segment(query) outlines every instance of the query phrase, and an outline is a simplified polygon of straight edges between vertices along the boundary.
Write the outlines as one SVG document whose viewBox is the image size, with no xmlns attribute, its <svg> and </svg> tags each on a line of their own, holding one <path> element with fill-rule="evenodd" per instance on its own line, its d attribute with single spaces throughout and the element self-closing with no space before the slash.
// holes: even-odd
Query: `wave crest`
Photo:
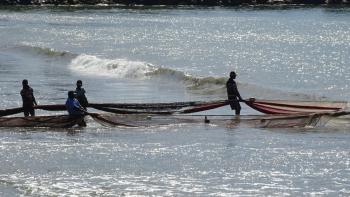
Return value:
<svg viewBox="0 0 350 197">
<path fill-rule="evenodd" d="M 50 48 L 37 46 L 25 45 L 19 45 L 14 48 L 21 50 L 20 51 L 32 53 L 33 53 L 36 55 L 41 55 L 49 57 L 61 57 L 74 58 L 78 55 L 72 53 L 68 51 L 60 51 Z"/>
<path fill-rule="evenodd" d="M 93 75 L 108 76 L 118 78 L 133 78 L 137 79 L 152 78 L 163 78 L 169 80 L 182 82 L 187 85 L 190 89 L 202 89 L 203 87 L 216 86 L 224 86 L 226 79 L 221 77 L 220 78 L 210 77 L 198 77 L 187 74 L 187 73 L 169 68 L 155 66 L 151 64 L 139 61 L 131 61 L 124 59 L 105 59 L 90 55 L 83 54 L 78 56 L 72 60 L 69 66 L 72 70 L 82 72 Z"/>
<path fill-rule="evenodd" d="M 77 71 L 84 72 L 87 74 L 113 77 L 120 78 L 142 78 L 146 77 L 147 73 L 152 72 L 155 68 L 153 65 L 142 62 L 136 61 L 131 61 L 124 59 L 102 59 L 91 55 L 81 54 L 72 60 L 69 66 L 72 70 Z"/>
<path fill-rule="evenodd" d="M 223 77 L 215 77 L 211 76 L 207 77 L 203 77 L 193 76 L 184 72 L 170 68 L 157 66 L 147 63 L 139 61 L 131 61 L 124 59 L 105 59 L 90 55 L 82 54 L 73 59 L 72 60 L 69 66 L 72 70 L 90 75 L 99 76 L 106 76 L 114 78 L 149 79 L 163 79 L 166 81 L 181 82 L 190 92 L 197 94 L 218 96 L 221 98 L 226 98 L 226 88 L 225 86 L 227 78 Z M 249 95 L 249 97 L 253 97 L 269 99 L 298 99 L 305 100 L 316 99 L 316 95 L 297 94 L 299 93 L 288 92 L 272 89 L 258 85 L 238 82 L 237 84 L 242 96 Z"/>
</svg>

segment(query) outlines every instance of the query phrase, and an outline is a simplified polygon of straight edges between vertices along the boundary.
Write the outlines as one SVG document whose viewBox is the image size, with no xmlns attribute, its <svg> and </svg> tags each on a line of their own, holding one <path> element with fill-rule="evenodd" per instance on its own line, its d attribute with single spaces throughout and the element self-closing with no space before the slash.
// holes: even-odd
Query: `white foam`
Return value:
<svg viewBox="0 0 350 197">
<path fill-rule="evenodd" d="M 146 77 L 146 74 L 155 70 L 155 66 L 144 62 L 138 61 L 131 61 L 124 59 L 104 59 L 90 55 L 82 54 L 71 60 L 73 61 L 69 64 L 69 68 L 73 70 L 78 72 L 96 76 L 107 76 L 117 78 L 142 78 Z"/>
</svg>

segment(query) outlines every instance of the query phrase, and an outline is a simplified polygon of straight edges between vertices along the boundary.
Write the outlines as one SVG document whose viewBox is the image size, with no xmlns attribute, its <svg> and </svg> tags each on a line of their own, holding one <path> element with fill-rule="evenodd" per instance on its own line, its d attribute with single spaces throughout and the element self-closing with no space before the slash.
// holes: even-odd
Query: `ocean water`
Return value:
<svg viewBox="0 0 350 197">
<path fill-rule="evenodd" d="M 22 79 L 28 79 L 40 104 L 64 103 L 68 90 L 74 89 L 76 79 L 82 79 L 90 102 L 163 102 L 226 99 L 224 84 L 231 69 L 237 72 L 240 92 L 244 98 L 304 100 L 349 100 L 350 92 L 350 9 L 335 7 L 241 7 L 237 8 L 165 7 L 61 7 L 0 7 L 0 103 L 1 109 L 21 106 L 20 92 Z M 260 196 L 264 195 L 281 196 L 307 196 L 311 195 L 346 196 L 350 194 L 350 167 L 349 128 L 335 125 L 324 128 L 259 129 L 238 127 L 233 128 L 201 124 L 182 124 L 145 128 L 111 128 L 102 126 L 90 119 L 86 128 L 54 129 L 0 128 L 0 196 Z M 234 114 L 226 106 L 207 114 Z M 242 114 L 259 114 L 244 105 Z M 37 111 L 38 115 L 53 114 L 53 112 Z"/>
</svg>

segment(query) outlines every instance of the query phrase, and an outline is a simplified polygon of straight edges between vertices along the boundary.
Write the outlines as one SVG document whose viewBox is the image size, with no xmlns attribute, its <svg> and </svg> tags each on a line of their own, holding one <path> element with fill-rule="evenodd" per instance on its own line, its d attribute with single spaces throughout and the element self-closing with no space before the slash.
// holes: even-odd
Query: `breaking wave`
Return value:
<svg viewBox="0 0 350 197">
<path fill-rule="evenodd" d="M 77 71 L 84 72 L 87 74 L 105 76 L 120 78 L 136 78 L 140 79 L 155 78 L 164 78 L 170 80 L 183 82 L 185 84 L 191 89 L 196 89 L 203 88 L 203 86 L 210 86 L 214 85 L 223 86 L 225 83 L 226 78 L 204 77 L 196 77 L 181 71 L 169 68 L 156 66 L 151 64 L 139 61 L 130 61 L 126 59 L 103 59 L 95 56 L 83 54 L 78 56 L 72 60 L 69 66 L 72 70 Z"/>
<path fill-rule="evenodd" d="M 204 77 L 194 76 L 184 72 L 170 68 L 157 66 L 141 61 L 132 61 L 125 59 L 109 59 L 101 58 L 91 55 L 81 54 L 71 60 L 69 67 L 71 70 L 90 75 L 111 77 L 115 78 L 142 79 L 165 79 L 166 81 L 170 81 L 182 83 L 187 89 L 193 93 L 207 95 L 215 95 L 223 98 L 226 97 L 226 90 L 225 85 L 227 78 L 223 77 L 212 77 L 214 76 Z M 249 97 L 256 97 L 270 99 L 282 99 L 291 98 L 299 100 L 323 100 L 324 98 L 314 95 L 301 94 L 292 92 L 288 92 L 262 87 L 261 86 L 247 83 L 238 83 L 239 88 L 242 95 L 249 95 Z"/>
<path fill-rule="evenodd" d="M 118 78 L 144 78 L 148 72 L 152 72 L 155 68 L 155 66 L 143 62 L 135 61 L 131 61 L 124 59 L 102 59 L 91 55 L 81 54 L 72 60 L 69 66 L 73 71 L 77 71 L 92 75 L 106 76 Z"/>
</svg>

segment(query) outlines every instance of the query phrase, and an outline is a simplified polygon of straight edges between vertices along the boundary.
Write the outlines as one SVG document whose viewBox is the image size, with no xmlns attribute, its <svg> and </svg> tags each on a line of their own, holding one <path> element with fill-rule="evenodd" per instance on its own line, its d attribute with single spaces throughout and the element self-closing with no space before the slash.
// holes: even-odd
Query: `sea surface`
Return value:
<svg viewBox="0 0 350 197">
<path fill-rule="evenodd" d="M 206 101 L 226 98 L 225 85 L 229 72 L 233 70 L 237 72 L 237 81 L 243 98 L 327 101 L 334 100 L 348 101 L 350 96 L 350 8 L 277 6 L 224 8 L 220 7 L 110 7 L 101 5 L 97 6 L 52 7 L 0 7 L 0 109 L 22 106 L 20 92 L 22 79 L 28 79 L 39 104 L 61 104 L 65 102 L 68 90 L 74 90 L 76 80 L 81 79 L 90 102 L 147 102 Z M 144 128 L 121 128 L 105 127 L 88 118 L 88 126 L 84 128 L 60 129 L 33 128 L 0 128 L 0 196 L 214 196 L 350 196 L 350 127 L 284 128 L 267 129 L 217 126 L 212 124 L 176 124 Z M 227 106 L 205 113 L 210 114 L 234 114 Z M 249 108 L 243 106 L 242 114 L 260 114 Z M 66 112 L 37 111 L 38 115 L 61 114 Z"/>
</svg>

